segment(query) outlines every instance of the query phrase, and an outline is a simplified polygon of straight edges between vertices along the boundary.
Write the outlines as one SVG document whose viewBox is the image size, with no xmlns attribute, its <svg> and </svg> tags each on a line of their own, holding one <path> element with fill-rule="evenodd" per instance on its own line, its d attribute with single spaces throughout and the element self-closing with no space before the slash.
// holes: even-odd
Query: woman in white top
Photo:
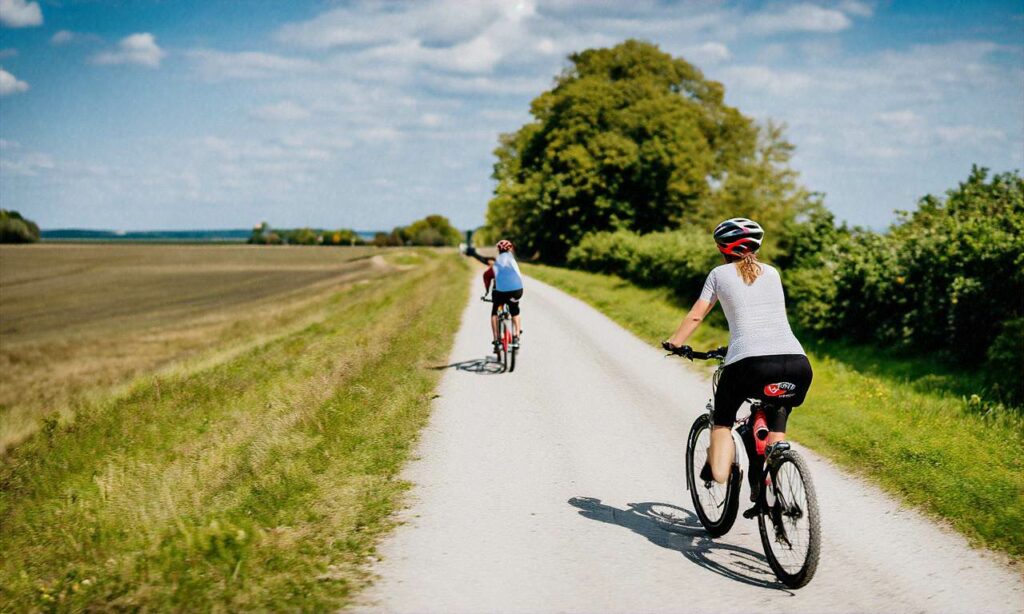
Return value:
<svg viewBox="0 0 1024 614">
<path fill-rule="evenodd" d="M 681 349 L 718 300 L 721 304 L 729 323 L 730 343 L 714 399 L 714 422 L 709 453 L 709 467 L 705 467 L 702 477 L 724 483 L 728 477 L 734 453 L 731 431 L 739 408 L 747 399 L 756 398 L 765 401 L 769 445 L 785 439 L 786 421 L 792 408 L 803 403 L 812 378 L 812 371 L 804 350 L 793 334 L 786 315 L 784 293 L 779 273 L 774 267 L 758 262 L 756 254 L 764 235 L 763 229 L 755 222 L 744 218 L 734 218 L 721 223 L 714 232 L 715 241 L 726 262 L 710 272 L 701 295 L 673 335 L 662 344 L 671 351 Z M 751 458 L 751 480 L 759 473 L 760 463 Z"/>
</svg>

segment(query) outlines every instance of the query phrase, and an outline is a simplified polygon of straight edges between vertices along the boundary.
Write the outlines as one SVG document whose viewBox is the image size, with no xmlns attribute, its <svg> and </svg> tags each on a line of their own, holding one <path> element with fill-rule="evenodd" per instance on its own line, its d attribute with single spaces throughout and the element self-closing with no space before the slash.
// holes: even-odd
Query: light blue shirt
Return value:
<svg viewBox="0 0 1024 614">
<path fill-rule="evenodd" d="M 516 261 L 511 252 L 503 252 L 498 255 L 494 264 L 493 269 L 495 273 L 495 288 L 497 291 L 508 292 L 523 289 L 522 277 Z"/>
</svg>

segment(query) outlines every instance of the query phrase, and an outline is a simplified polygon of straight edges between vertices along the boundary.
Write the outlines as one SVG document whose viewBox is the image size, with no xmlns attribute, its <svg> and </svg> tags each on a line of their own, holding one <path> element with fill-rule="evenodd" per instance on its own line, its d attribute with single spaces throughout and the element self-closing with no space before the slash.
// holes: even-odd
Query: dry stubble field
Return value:
<svg viewBox="0 0 1024 614">
<path fill-rule="evenodd" d="M 265 247 L 237 245 L 43 244 L 23 246 L 0 246 L 0 452 L 24 439 L 42 425 L 42 418 L 67 413 L 82 395 L 104 394 L 135 377 L 184 360 L 208 358 L 209 352 L 225 353 L 260 341 L 266 331 L 298 324 L 339 284 L 370 278 L 395 270 L 372 248 Z"/>
</svg>

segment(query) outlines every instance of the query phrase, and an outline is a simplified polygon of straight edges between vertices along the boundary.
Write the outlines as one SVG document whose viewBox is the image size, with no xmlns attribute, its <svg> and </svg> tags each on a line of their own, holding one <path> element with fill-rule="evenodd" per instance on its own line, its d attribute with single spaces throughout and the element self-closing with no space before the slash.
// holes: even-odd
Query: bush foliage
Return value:
<svg viewBox="0 0 1024 614">
<path fill-rule="evenodd" d="M 913 213 L 902 212 L 898 221 L 885 234 L 835 225 L 831 212 L 816 207 L 804 218 L 790 222 L 784 244 L 776 246 L 774 263 L 783 269 L 791 320 L 802 331 L 939 356 L 965 367 L 985 366 L 992 384 L 990 396 L 1017 404 L 1024 402 L 1024 384 L 1020 368 L 1024 355 L 1024 181 L 1018 173 L 989 175 L 987 170 L 975 167 L 965 181 L 942 197 L 926 195 Z M 689 227 L 680 230 L 642 235 L 628 231 L 600 232 L 589 235 L 569 252 L 568 263 L 576 268 L 613 273 L 644 285 L 670 287 L 683 298 L 695 298 L 708 271 L 720 260 L 706 231 Z"/>
<path fill-rule="evenodd" d="M 40 237 L 40 231 L 37 225 L 33 221 L 23 218 L 21 214 L 16 211 L 0 209 L 0 243 L 30 243 L 39 241 Z"/>
</svg>

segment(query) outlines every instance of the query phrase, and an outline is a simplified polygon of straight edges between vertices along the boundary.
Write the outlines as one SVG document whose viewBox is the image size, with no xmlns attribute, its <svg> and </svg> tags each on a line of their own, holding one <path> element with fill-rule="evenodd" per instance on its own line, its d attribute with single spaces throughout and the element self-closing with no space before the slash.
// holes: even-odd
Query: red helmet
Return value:
<svg viewBox="0 0 1024 614">
<path fill-rule="evenodd" d="M 713 236 L 721 253 L 732 256 L 742 256 L 748 253 L 757 251 L 761 244 L 764 234 L 762 227 L 754 221 L 744 218 L 732 218 L 721 223 L 715 230 Z"/>
<path fill-rule="evenodd" d="M 503 239 L 498 242 L 496 246 L 499 253 L 507 252 L 513 250 L 513 245 L 511 241 Z"/>
</svg>

